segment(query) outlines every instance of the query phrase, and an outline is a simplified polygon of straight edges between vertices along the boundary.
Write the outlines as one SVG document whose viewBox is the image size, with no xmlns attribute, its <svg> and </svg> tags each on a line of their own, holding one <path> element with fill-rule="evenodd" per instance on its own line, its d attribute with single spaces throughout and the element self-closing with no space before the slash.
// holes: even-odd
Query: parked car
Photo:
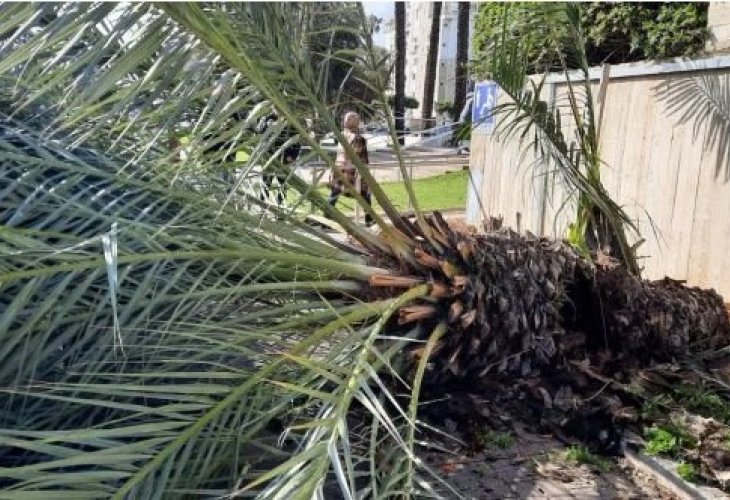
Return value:
<svg viewBox="0 0 730 500">
<path fill-rule="evenodd" d="M 364 131 L 374 134 L 382 134 L 388 132 L 388 128 L 384 125 L 380 123 L 374 122 L 376 123 L 370 123 L 364 126 Z"/>
</svg>

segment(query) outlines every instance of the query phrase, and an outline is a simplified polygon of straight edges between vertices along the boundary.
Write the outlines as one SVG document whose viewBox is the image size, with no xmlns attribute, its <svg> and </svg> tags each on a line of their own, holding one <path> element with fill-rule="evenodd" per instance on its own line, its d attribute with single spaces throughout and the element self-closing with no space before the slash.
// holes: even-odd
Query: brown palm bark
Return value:
<svg viewBox="0 0 730 500">
<path fill-rule="evenodd" d="M 405 2 L 395 2 L 395 9 L 395 97 L 394 108 L 396 133 L 398 134 L 400 144 L 405 143 L 402 134 L 404 129 L 405 101 L 405 53 L 406 49 L 405 26 Z"/>
<path fill-rule="evenodd" d="M 400 310 L 398 321 L 402 326 L 404 335 L 419 323 L 424 336 L 429 336 L 440 323 L 446 328 L 431 350 L 428 370 L 424 376 L 424 385 L 437 392 L 489 380 L 513 381 L 521 377 L 535 379 L 569 376 L 576 363 L 596 374 L 616 380 L 629 380 L 636 371 L 684 357 L 701 356 L 730 344 L 730 325 L 722 298 L 714 291 L 690 287 L 670 279 L 647 281 L 633 275 L 613 258 L 605 257 L 595 262 L 584 257 L 566 243 L 503 230 L 474 235 L 455 230 L 437 212 L 425 219 L 438 246 L 422 241 L 414 244 L 414 264 L 379 259 L 375 264 L 393 269 L 390 275 L 374 277 L 369 281 L 374 290 L 400 292 L 419 283 L 430 283 L 430 296 L 410 303 Z M 404 351 L 405 372 L 414 369 L 424 352 L 423 345 L 419 344 Z"/>
<path fill-rule="evenodd" d="M 458 6 L 457 23 L 457 47 L 456 58 L 455 81 L 454 106 L 454 115 L 457 120 L 465 104 L 468 79 L 468 52 L 470 32 L 469 27 L 470 2 L 459 2 Z"/>
<path fill-rule="evenodd" d="M 442 2 L 433 2 L 432 17 L 426 66 L 426 75 L 424 84 L 421 115 L 424 127 L 430 128 L 432 118 L 438 55 L 439 49 Z"/>
</svg>

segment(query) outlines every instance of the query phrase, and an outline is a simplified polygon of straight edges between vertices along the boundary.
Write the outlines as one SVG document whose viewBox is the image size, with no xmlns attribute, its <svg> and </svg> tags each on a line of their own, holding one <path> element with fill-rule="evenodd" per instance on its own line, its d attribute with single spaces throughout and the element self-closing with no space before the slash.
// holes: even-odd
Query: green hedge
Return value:
<svg viewBox="0 0 730 500">
<path fill-rule="evenodd" d="M 628 2 L 617 3 L 593 2 L 584 4 L 582 18 L 585 31 L 586 47 L 590 65 L 599 65 L 604 62 L 613 64 L 651 59 L 662 59 L 681 56 L 691 56 L 702 52 L 708 35 L 707 24 L 707 2 L 694 3 L 688 2 L 665 3 L 657 2 L 648 3 Z M 502 30 L 501 16 L 505 4 L 493 3 L 482 3 L 479 8 L 474 30 L 475 70 L 479 73 L 479 60 L 487 41 Z M 530 43 L 534 70 L 541 71 L 556 64 L 555 56 L 548 50 L 542 32 L 532 29 L 525 32 L 524 36 Z M 533 2 L 516 2 L 509 5 L 510 20 L 517 28 L 522 21 L 528 18 Z"/>
</svg>

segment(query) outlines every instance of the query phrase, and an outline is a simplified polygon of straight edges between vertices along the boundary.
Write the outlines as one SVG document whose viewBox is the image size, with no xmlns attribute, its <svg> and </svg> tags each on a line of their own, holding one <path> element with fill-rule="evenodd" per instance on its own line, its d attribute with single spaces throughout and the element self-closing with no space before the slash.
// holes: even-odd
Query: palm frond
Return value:
<svg viewBox="0 0 730 500">
<path fill-rule="evenodd" d="M 246 129 L 267 109 L 252 107 L 264 98 L 259 88 L 237 70 L 226 66 L 220 55 L 208 48 L 193 34 L 187 32 L 162 11 L 151 5 L 86 4 L 61 8 L 40 4 L 26 12 L 32 22 L 23 24 L 22 16 L 16 17 L 20 32 L 4 47 L 13 54 L 5 60 L 13 82 L 13 94 L 7 96 L 16 114 L 35 102 L 43 104 L 46 117 L 53 115 L 53 120 L 45 120 L 45 137 L 66 130 L 79 144 L 93 141 L 93 146 L 113 151 L 127 160 L 127 165 L 139 161 L 142 155 L 157 157 L 161 164 L 169 163 L 171 152 L 159 145 L 166 145 L 168 137 L 179 135 L 181 122 L 192 122 L 192 151 L 206 152 L 211 146 L 236 139 L 241 144 L 249 143 L 252 151 L 240 179 L 248 179 L 264 153 L 270 150 L 276 136 L 252 139 L 252 132 Z M 292 113 L 299 117 L 330 118 L 322 126 L 338 128 L 320 94 L 309 61 L 302 55 L 301 42 L 306 36 L 298 22 L 294 31 L 290 25 L 292 15 L 307 16 L 307 8 L 270 6 L 263 9 L 252 6 L 248 8 L 227 7 L 232 16 L 224 15 L 231 36 L 262 55 L 268 50 L 267 63 L 254 68 L 277 78 L 276 90 L 291 97 L 308 88 L 311 94 L 300 99 L 285 99 Z M 221 168 L 220 159 L 210 155 L 194 154 L 175 164 L 173 179 Z M 354 233 L 359 232 L 347 219 L 319 199 L 317 205 Z M 316 142 L 310 140 L 303 118 L 299 136 L 324 158 L 329 158 Z M 241 114 L 247 114 L 246 125 L 231 137 L 230 121 Z M 71 34 L 78 48 L 73 58 L 63 51 Z M 34 8 L 52 19 L 39 26 L 44 16 L 32 15 Z M 321 103 L 318 110 L 305 106 L 310 99 Z M 285 28 L 292 33 L 283 39 L 276 30 Z M 200 17 L 214 14 L 209 10 L 197 12 Z M 259 32 L 255 23 L 270 27 Z M 112 37 L 102 37 L 107 31 Z M 369 237 L 359 231 L 361 238 Z"/>
<path fill-rule="evenodd" d="M 494 114 L 498 117 L 497 132 L 504 138 L 513 138 L 543 162 L 549 162 L 569 189 L 577 195 L 578 216 L 572 234 L 576 236 L 575 243 L 584 250 L 592 232 L 599 233 L 597 240 L 606 240 L 599 234 L 607 230 L 601 226 L 607 225 L 612 238 L 616 239 L 620 257 L 634 273 L 638 273 L 639 269 L 625 233 L 626 229 L 638 230 L 624 210 L 613 201 L 601 183 L 600 174 L 601 164 L 598 132 L 580 19 L 580 7 L 575 4 L 533 4 L 526 12 L 530 15 L 510 16 L 511 5 L 504 5 L 502 31 L 494 39 L 486 52 L 491 55 L 484 64 L 489 77 L 500 86 L 510 100 L 495 107 Z M 533 77 L 528 79 L 528 71 L 535 62 L 531 58 L 531 45 L 535 38 L 521 35 L 536 29 L 547 31 L 545 38 L 546 49 L 553 55 L 548 60 L 558 59 L 566 78 L 564 102 L 549 102 L 543 97 L 545 78 Z M 575 82 L 568 69 L 577 63 L 581 79 Z M 567 113 L 570 120 L 566 121 L 562 114 Z M 523 20 L 517 25 L 513 24 L 515 19 Z"/>
<path fill-rule="evenodd" d="M 0 128 L 0 358 L 0 484 L 7 498 L 155 498 L 198 495 L 220 496 L 243 491 L 281 498 L 322 492 L 333 486 L 355 497 L 426 491 L 432 472 L 414 458 L 417 399 L 409 406 L 388 391 L 381 377 L 411 337 L 381 347 L 382 330 L 395 309 L 429 292 L 422 284 L 393 299 L 378 299 L 362 292 L 369 277 L 389 272 L 364 259 L 362 252 L 301 223 L 296 212 L 276 209 L 257 198 L 250 181 L 262 164 L 284 174 L 302 200 L 313 202 L 347 229 L 364 247 L 387 259 L 411 259 L 415 237 L 429 239 L 431 230 L 420 214 L 417 226 L 404 222 L 362 164 L 357 166 L 395 227 L 378 217 L 384 234 L 380 237 L 355 225 L 288 167 L 269 158 L 282 127 L 292 126 L 312 152 L 332 162 L 308 127 L 340 131 L 332 111 L 345 96 L 331 101 L 321 86 L 326 70 L 311 64 L 310 31 L 313 9 L 307 4 L 0 4 L 1 101 L 6 105 Z M 358 47 L 324 52 L 324 61 L 355 61 L 351 75 L 382 95 L 378 109 L 393 124 L 384 96 L 383 59 L 375 54 L 361 6 Z M 219 143 L 246 145 L 249 159 L 235 164 L 235 184 L 214 175 L 229 167 L 233 145 L 212 155 L 207 150 Z M 254 134 L 248 127 L 273 108 L 285 120 L 266 134 Z M 188 145 L 170 148 L 168 141 L 187 122 Z M 271 213 L 285 217 L 271 222 Z"/>
<path fill-rule="evenodd" d="M 130 190 L 120 189 L 124 179 L 117 176 L 113 189 L 102 181 L 112 175 L 99 167 L 100 154 L 85 162 L 67 150 L 43 147 L 26 133 L 3 143 L 13 153 L 3 158 L 9 171 L 0 192 L 19 194 L 35 185 L 40 174 L 59 180 L 52 188 L 38 190 L 36 203 L 24 215 L 16 211 L 1 233 L 9 267 L 1 274 L 4 330 L 1 379 L 6 396 L 2 411 L 3 440 L 15 451 L 2 454 L 8 491 L 44 493 L 62 487 L 80 496 L 116 493 L 148 498 L 153 492 L 205 486 L 227 488 L 243 477 L 233 458 L 245 447 L 267 442 L 260 435 L 267 422 L 303 408 L 286 408 L 292 394 L 338 405 L 337 417 L 326 421 L 344 447 L 343 422 L 351 403 L 323 391 L 323 386 L 350 372 L 351 381 L 337 386 L 346 391 L 363 386 L 376 372 L 370 365 L 370 347 L 393 308 L 426 290 L 415 289 L 396 301 L 364 305 L 349 311 L 341 304 L 321 302 L 322 293 L 357 294 L 365 277 L 385 271 L 365 266 L 357 256 L 326 246 L 309 236 L 286 237 L 282 223 L 268 227 L 250 224 L 241 213 L 224 211 L 216 220 L 208 217 L 220 209 L 203 197 L 176 195 L 163 186 L 129 180 Z M 288 464 L 311 456 L 321 479 L 338 453 L 310 442 L 293 455 Z M 302 355 L 326 341 L 329 354 L 309 363 Z M 378 316 L 378 322 L 343 337 L 340 329 Z M 105 260 L 100 236 L 111 238 L 117 250 Z M 296 479 L 288 466 L 273 470 L 287 473 L 281 483 L 287 491 Z M 146 201 L 152 197 L 167 201 L 149 210 Z M 34 168 L 36 155 L 47 157 L 42 168 Z M 116 231 L 102 231 L 113 217 Z M 268 381 L 274 384 L 265 392 L 260 386 Z M 75 212 L 80 223 L 66 219 Z M 58 208 L 56 217 L 46 216 Z"/>
<path fill-rule="evenodd" d="M 211 20 L 196 14 L 197 5 L 177 4 L 166 4 L 162 7 L 186 29 L 195 34 L 212 49 L 226 59 L 231 66 L 242 72 L 274 105 L 303 138 L 307 134 L 306 124 L 285 94 L 287 87 L 296 89 L 316 116 L 320 118 L 328 130 L 334 131 L 336 139 L 345 146 L 363 180 L 372 188 L 374 197 L 399 231 L 393 231 L 364 201 L 357 193 L 352 194 L 359 204 L 372 216 L 404 258 L 408 257 L 408 243 L 401 235 L 414 236 L 412 229 L 401 222 L 399 214 L 366 167 L 356 156 L 340 131 L 339 125 L 329 113 L 319 96 L 311 91 L 314 81 L 308 71 L 306 61 L 298 61 L 295 47 L 279 47 L 276 37 L 266 37 L 267 30 L 251 31 L 251 36 L 244 39 L 235 36 L 236 31 L 229 21 L 229 16 L 220 13 Z M 274 24 L 269 33 L 277 33 L 291 22 L 288 16 L 270 6 L 258 6 L 246 4 L 245 8 L 252 19 L 252 25 Z M 308 141 L 313 150 L 318 153 L 334 167 L 333 160 L 324 153 L 317 142 Z M 426 237 L 430 237 L 430 229 L 421 215 L 417 210 L 419 228 Z M 414 206 L 418 206 L 412 187 L 407 179 L 406 186 Z M 281 80 L 273 80 L 267 76 L 273 64 L 278 65 L 273 73 L 281 76 Z M 409 178 L 402 160 L 400 165 L 404 180 Z M 358 230 L 345 222 L 338 220 L 356 235 Z M 378 245 L 371 237 L 367 243 Z M 379 102 L 385 102 L 384 89 L 380 89 L 384 98 Z M 262 58 L 262 54 L 269 54 L 267 58 Z M 325 213 L 329 209 L 324 205 Z"/>
</svg>

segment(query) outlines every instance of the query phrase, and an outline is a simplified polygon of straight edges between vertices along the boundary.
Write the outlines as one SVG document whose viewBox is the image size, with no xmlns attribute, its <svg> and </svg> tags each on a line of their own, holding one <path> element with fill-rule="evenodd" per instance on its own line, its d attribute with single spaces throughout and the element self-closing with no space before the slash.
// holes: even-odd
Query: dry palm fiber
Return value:
<svg viewBox="0 0 730 500">
<path fill-rule="evenodd" d="M 449 330 L 432 352 L 426 379 L 434 383 L 483 377 L 489 374 L 529 375 L 546 366 L 552 366 L 564 359 L 631 359 L 640 364 L 668 361 L 674 356 L 715 349 L 730 343 L 730 326 L 722 298 L 714 291 L 687 287 L 675 280 L 643 281 L 616 264 L 597 265 L 581 256 L 566 243 L 502 230 L 475 235 L 454 232 L 436 213 L 430 220 L 443 242 L 440 253 L 425 244 L 415 252 L 419 267 L 398 264 L 399 277 L 388 277 L 401 287 L 424 280 L 432 284 L 431 297 L 401 310 L 400 322 L 409 327 L 414 320 L 422 323 L 424 333 L 441 320 L 449 323 Z M 409 352 L 412 361 L 420 358 L 420 347 Z M 391 285 L 376 279 L 372 283 L 378 286 Z"/>
<path fill-rule="evenodd" d="M 454 232 L 438 213 L 427 219 L 437 245 L 419 237 L 420 246 L 415 250 L 416 264 L 393 260 L 388 264 L 397 276 L 375 277 L 370 281 L 379 295 L 424 281 L 431 284 L 431 296 L 401 309 L 397 328 L 405 334 L 418 324 L 424 341 L 437 324 L 445 321 L 449 328 L 432 349 L 424 376 L 424 399 L 450 395 L 450 408 L 432 407 L 430 411 L 448 414 L 459 419 L 455 412 L 489 415 L 511 406 L 530 420 L 536 416 L 523 414 L 526 408 L 536 410 L 538 418 L 565 426 L 580 418 L 611 422 L 635 420 L 641 397 L 626 389 L 639 374 L 648 378 L 655 366 L 709 352 L 730 344 L 730 324 L 722 298 L 714 291 L 687 287 L 675 280 L 643 281 L 607 258 L 593 262 L 581 256 L 567 243 L 501 229 L 476 235 Z M 425 351 L 423 343 L 404 352 L 401 369 L 412 376 Z M 386 266 L 388 257 L 379 257 L 378 266 Z"/>
</svg>

